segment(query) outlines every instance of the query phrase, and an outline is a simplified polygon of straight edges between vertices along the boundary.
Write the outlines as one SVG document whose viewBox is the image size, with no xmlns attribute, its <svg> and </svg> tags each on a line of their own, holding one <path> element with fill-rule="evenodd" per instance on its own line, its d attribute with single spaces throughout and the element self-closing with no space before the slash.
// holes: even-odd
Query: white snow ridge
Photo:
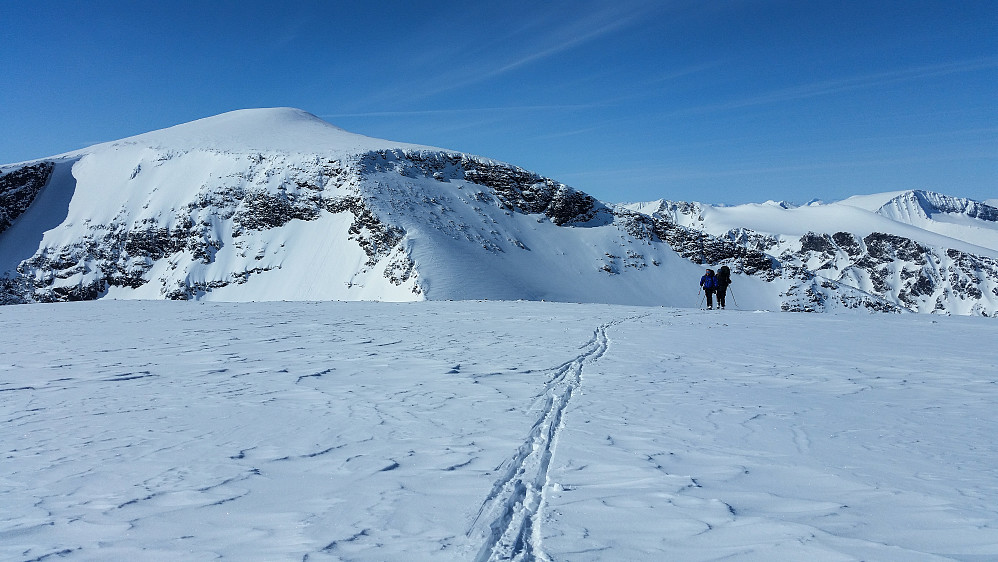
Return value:
<svg viewBox="0 0 998 562">
<path fill-rule="evenodd" d="M 449 561 L 998 560 L 998 353 L 998 210 L 991 204 L 919 190 L 861 196 L 833 203 L 714 206 L 694 202 L 608 203 L 515 166 L 443 149 L 378 140 L 348 133 L 298 109 L 239 111 L 35 161 L 0 166 L 0 305 L 0 484 L 0 560 L 445 560 Z M 734 273 L 726 311 L 701 311 L 697 284 L 703 268 L 723 265 Z"/>
</svg>

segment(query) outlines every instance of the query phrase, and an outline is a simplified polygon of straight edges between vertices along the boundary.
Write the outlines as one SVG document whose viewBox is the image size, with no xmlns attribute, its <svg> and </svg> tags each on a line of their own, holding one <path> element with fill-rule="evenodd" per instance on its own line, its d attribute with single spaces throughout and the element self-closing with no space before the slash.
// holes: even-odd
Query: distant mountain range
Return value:
<svg viewBox="0 0 998 562">
<path fill-rule="evenodd" d="M 998 312 L 998 209 L 991 204 L 924 191 L 894 192 L 799 206 L 773 202 L 727 207 L 691 202 L 606 203 L 561 183 L 506 163 L 443 149 L 379 140 L 346 132 L 300 110 L 281 108 L 236 111 L 48 158 L 0 166 L 0 302 L 7 304 L 108 298 L 248 301 L 259 300 L 375 300 L 398 301 L 475 299 L 542 300 L 698 307 L 698 281 L 705 268 L 728 264 L 735 274 L 728 305 L 755 310 L 916 312 L 995 316 Z"/>
</svg>

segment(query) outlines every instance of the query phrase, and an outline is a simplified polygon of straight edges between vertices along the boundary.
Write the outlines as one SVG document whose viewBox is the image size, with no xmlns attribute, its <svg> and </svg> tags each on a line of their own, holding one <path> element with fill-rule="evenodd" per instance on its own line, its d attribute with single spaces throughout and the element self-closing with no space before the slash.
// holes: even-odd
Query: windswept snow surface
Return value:
<svg viewBox="0 0 998 562">
<path fill-rule="evenodd" d="M 0 358 L 0 559 L 161 560 L 226 558 L 237 560 L 888 560 L 995 559 L 998 555 L 998 353 L 998 327 L 988 318 L 905 315 L 811 315 L 520 302 L 325 303 L 102 302 L 0 307 L 4 336 Z"/>
</svg>

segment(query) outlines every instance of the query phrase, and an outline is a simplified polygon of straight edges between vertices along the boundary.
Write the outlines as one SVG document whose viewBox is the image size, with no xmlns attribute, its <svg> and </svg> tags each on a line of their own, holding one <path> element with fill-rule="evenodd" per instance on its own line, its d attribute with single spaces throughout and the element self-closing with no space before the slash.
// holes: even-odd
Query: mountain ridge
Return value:
<svg viewBox="0 0 998 562">
<path fill-rule="evenodd" d="M 663 200 L 644 204 L 608 204 L 562 183 L 500 161 L 422 145 L 379 140 L 349 133 L 299 109 L 239 110 L 48 158 L 0 167 L 0 231 L 0 299 L 6 303 L 113 298 L 159 298 L 213 300 L 399 300 L 518 299 L 679 306 L 697 306 L 696 282 L 706 265 L 728 264 L 735 273 L 734 293 L 744 308 L 800 311 L 869 310 L 994 315 L 998 310 L 998 210 L 984 203 L 916 190 L 796 207 L 776 203 L 726 207 Z M 877 198 L 885 198 L 875 211 L 867 209 Z"/>
</svg>

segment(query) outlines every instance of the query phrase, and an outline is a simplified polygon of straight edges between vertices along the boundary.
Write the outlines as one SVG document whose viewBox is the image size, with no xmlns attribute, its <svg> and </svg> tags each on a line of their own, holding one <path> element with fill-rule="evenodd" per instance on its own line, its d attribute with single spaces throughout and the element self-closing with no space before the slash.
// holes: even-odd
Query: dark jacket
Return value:
<svg viewBox="0 0 998 562">
<path fill-rule="evenodd" d="M 705 274 L 700 281 L 700 286 L 707 290 L 715 290 L 718 286 L 717 281 L 717 277 L 712 274 Z"/>
</svg>

